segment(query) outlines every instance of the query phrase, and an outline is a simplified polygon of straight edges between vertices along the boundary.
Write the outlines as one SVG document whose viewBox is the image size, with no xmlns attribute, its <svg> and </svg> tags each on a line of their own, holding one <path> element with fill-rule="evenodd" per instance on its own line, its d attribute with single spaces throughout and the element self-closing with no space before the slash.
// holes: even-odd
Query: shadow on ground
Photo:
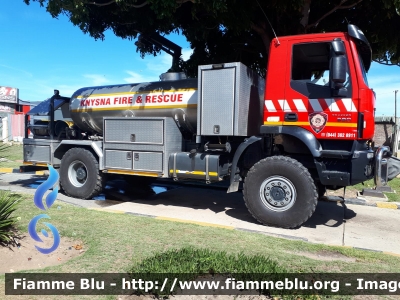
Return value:
<svg viewBox="0 0 400 300">
<path fill-rule="evenodd" d="M 157 180 L 152 184 L 139 187 L 133 187 L 128 185 L 123 179 L 116 178 L 107 182 L 104 193 L 93 199 L 98 207 L 109 207 L 124 202 L 131 202 L 155 206 L 166 206 L 185 207 L 197 210 L 210 210 L 216 214 L 224 212 L 228 216 L 243 221 L 255 224 L 259 224 L 251 215 L 248 211 L 244 203 L 241 191 L 234 193 L 227 194 L 224 185 L 206 185 L 187 183 L 175 183 L 171 181 Z M 345 219 L 350 219 L 356 216 L 354 212 L 341 203 L 333 202 L 319 201 L 316 210 L 309 220 L 301 226 L 315 228 L 321 225 L 329 227 L 338 227 L 342 225 Z M 10 182 L 0 182 L 0 185 L 16 185 L 27 188 L 36 189 L 40 184 L 44 182 L 45 178 L 41 176 L 32 176 L 31 178 L 18 180 Z"/>
</svg>

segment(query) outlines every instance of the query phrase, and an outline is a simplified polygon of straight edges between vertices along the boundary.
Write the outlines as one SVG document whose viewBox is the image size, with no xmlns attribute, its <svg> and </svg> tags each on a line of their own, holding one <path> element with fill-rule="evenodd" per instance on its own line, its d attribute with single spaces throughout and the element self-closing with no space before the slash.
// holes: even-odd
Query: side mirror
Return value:
<svg viewBox="0 0 400 300">
<path fill-rule="evenodd" d="M 331 75 L 331 79 L 333 86 L 331 87 L 336 88 L 342 87 L 346 79 L 346 60 L 345 56 L 341 55 L 340 56 L 336 56 L 331 58 L 331 71 L 330 69 Z"/>
<path fill-rule="evenodd" d="M 335 55 L 344 55 L 345 53 L 345 47 L 343 41 L 340 39 L 335 39 L 331 42 L 332 50 L 334 51 Z"/>
<path fill-rule="evenodd" d="M 346 80 L 346 59 L 344 55 L 338 55 L 340 56 L 335 56 L 331 58 L 331 65 L 330 72 L 331 76 L 330 81 L 330 86 L 332 90 L 333 94 L 333 96 L 344 96 L 348 93 L 347 92 L 346 88 L 343 87 L 344 83 Z"/>
</svg>

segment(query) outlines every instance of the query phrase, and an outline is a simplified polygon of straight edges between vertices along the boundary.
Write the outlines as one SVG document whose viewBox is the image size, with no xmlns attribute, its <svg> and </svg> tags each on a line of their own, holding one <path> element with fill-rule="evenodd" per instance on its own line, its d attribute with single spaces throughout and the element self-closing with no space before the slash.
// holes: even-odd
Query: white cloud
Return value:
<svg viewBox="0 0 400 300">
<path fill-rule="evenodd" d="M 147 63 L 146 64 L 146 71 L 149 71 L 156 76 L 158 76 L 162 73 L 166 72 L 171 68 L 172 64 L 172 58 L 169 54 L 163 53 L 160 54 L 152 59 Z"/>
<path fill-rule="evenodd" d="M 141 67 L 137 70 L 130 70 L 124 71 L 131 76 L 127 77 L 122 78 L 125 82 L 132 83 L 150 82 L 159 81 L 159 76 L 163 73 L 167 72 L 171 68 L 172 64 L 172 57 L 168 54 L 162 52 L 162 53 L 153 58 L 147 62 L 141 64 Z"/>
<path fill-rule="evenodd" d="M 146 75 L 142 74 L 132 71 L 125 71 L 130 75 L 129 77 L 125 77 L 123 80 L 128 83 L 136 83 L 159 81 L 159 75 L 161 74 L 155 75 Z"/>
<path fill-rule="evenodd" d="M 13 71 L 17 71 L 18 73 L 22 73 L 27 76 L 29 77 L 33 77 L 32 73 L 26 71 L 21 69 L 15 68 L 7 65 L 1 64 L 0 63 L 0 67 L 8 69 Z"/>
<path fill-rule="evenodd" d="M 182 56 L 181 56 L 184 61 L 187 61 L 189 59 L 193 52 L 193 49 L 183 49 L 182 52 Z"/>
<path fill-rule="evenodd" d="M 163 73 L 167 72 L 171 68 L 172 64 L 172 57 L 168 54 L 162 52 L 162 53 L 153 58 L 146 63 L 138 70 L 132 71 L 134 70 L 129 70 L 125 71 L 130 77 L 124 77 L 123 80 L 128 83 L 133 83 L 150 82 L 159 81 L 159 76 Z M 182 59 L 185 60 L 189 59 L 194 50 L 191 49 L 182 49 Z"/>
</svg>

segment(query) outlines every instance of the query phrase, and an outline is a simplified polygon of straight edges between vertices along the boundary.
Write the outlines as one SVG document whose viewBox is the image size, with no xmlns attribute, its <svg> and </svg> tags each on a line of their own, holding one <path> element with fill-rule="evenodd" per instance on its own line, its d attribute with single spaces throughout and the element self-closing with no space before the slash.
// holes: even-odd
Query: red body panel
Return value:
<svg viewBox="0 0 400 300">
<path fill-rule="evenodd" d="M 302 35 L 279 38 L 280 45 L 277 45 L 276 40 L 272 40 L 266 82 L 263 124 L 267 126 L 299 126 L 313 133 L 317 139 L 358 140 L 372 139 L 374 131 L 374 97 L 373 93 L 364 82 L 356 47 L 346 33 L 331 33 L 325 34 Z M 292 50 L 294 45 L 310 43 L 331 43 L 335 38 L 339 38 L 344 42 L 351 81 L 351 97 L 337 97 L 309 98 L 291 87 L 293 54 Z M 362 135 L 359 137 L 358 125 L 363 126 Z M 359 113 L 363 113 L 364 123 L 359 121 Z M 285 117 L 296 116 L 296 121 L 285 119 Z"/>
</svg>

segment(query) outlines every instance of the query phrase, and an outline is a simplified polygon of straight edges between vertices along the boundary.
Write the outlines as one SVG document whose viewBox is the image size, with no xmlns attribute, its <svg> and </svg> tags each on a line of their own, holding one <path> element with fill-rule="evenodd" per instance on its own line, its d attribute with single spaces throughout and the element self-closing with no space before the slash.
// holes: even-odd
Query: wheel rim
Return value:
<svg viewBox="0 0 400 300">
<path fill-rule="evenodd" d="M 76 160 L 77 161 L 74 161 L 69 165 L 68 172 L 69 181 L 76 187 L 81 187 L 86 183 L 87 179 L 87 174 L 88 174 L 86 165 L 80 161 Z"/>
<path fill-rule="evenodd" d="M 285 211 L 291 208 L 294 204 L 296 200 L 296 189 L 292 182 L 288 179 L 284 177 L 278 176 L 273 176 L 264 180 L 260 187 L 260 197 L 264 205 L 271 210 L 276 211 Z"/>
</svg>

